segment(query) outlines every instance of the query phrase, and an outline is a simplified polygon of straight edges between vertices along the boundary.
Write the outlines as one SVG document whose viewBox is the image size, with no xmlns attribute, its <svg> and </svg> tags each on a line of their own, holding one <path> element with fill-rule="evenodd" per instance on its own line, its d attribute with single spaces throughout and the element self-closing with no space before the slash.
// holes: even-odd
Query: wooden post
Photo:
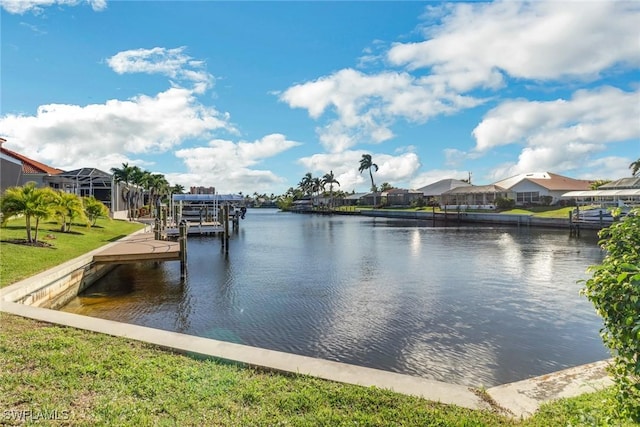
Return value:
<svg viewBox="0 0 640 427">
<path fill-rule="evenodd" d="M 154 230 L 154 239 L 157 240 L 161 240 L 161 235 L 160 220 L 157 216 L 155 219 Z"/>
<path fill-rule="evenodd" d="M 187 226 L 186 221 L 181 221 L 179 228 L 179 237 L 180 259 L 180 264 L 181 278 L 185 278 L 186 276 L 187 247 Z"/>
<path fill-rule="evenodd" d="M 223 239 L 224 241 L 225 253 L 229 253 L 229 205 L 225 203 L 224 208 L 224 234 Z"/>
<path fill-rule="evenodd" d="M 436 217 L 435 210 L 435 206 L 432 206 L 432 224 L 435 228 L 436 222 Z"/>
</svg>

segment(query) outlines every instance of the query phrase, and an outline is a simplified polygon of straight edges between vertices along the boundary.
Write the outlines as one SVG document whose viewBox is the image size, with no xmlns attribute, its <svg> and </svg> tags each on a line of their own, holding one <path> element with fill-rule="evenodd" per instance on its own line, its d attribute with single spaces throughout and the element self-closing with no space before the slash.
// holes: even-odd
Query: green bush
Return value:
<svg viewBox="0 0 640 427">
<path fill-rule="evenodd" d="M 515 200 L 507 198 L 498 197 L 495 201 L 495 204 L 498 209 L 503 210 L 513 209 L 515 206 Z"/>
<path fill-rule="evenodd" d="M 607 253 L 601 264 L 592 266 L 588 269 L 594 275 L 586 281 L 582 292 L 594 305 L 598 314 L 603 318 L 604 325 L 600 332 L 602 339 L 613 355 L 613 364 L 609 369 L 617 388 L 617 396 L 623 416 L 627 416 L 636 421 L 640 421 L 640 209 L 636 209 L 629 215 L 599 232 L 600 244 Z"/>
</svg>

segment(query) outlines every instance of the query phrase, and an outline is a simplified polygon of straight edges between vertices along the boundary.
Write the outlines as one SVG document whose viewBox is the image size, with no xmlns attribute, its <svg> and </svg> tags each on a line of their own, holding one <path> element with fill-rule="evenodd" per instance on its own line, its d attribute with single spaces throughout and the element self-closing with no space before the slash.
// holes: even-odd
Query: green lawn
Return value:
<svg viewBox="0 0 640 427">
<path fill-rule="evenodd" d="M 33 247 L 9 243 L 10 240 L 19 239 L 26 239 L 25 223 L 24 219 L 9 220 L 5 227 L 0 228 L 0 288 L 60 264 L 120 238 L 142 228 L 141 224 L 127 221 L 99 219 L 95 227 L 88 228 L 83 225 L 74 225 L 69 233 L 63 233 L 59 231 L 59 226 L 54 222 L 45 223 L 40 226 L 38 240 L 51 245 L 50 247 Z"/>
<path fill-rule="evenodd" d="M 535 416 L 524 421 L 515 420 L 487 411 L 475 411 L 428 401 L 383 390 L 335 383 L 301 375 L 288 375 L 175 353 L 144 343 L 40 322 L 2 313 L 0 320 L 0 395 L 2 424 L 20 424 L 14 417 L 29 411 L 34 416 L 55 414 L 61 422 L 71 425 L 137 425 L 304 426 L 563 426 L 601 425 L 632 426 L 614 415 L 611 391 L 607 390 L 545 405 Z M 52 231 L 53 225 L 45 226 L 43 235 L 53 233 L 56 238 L 51 240 L 54 248 L 21 247 L 2 242 L 0 247 L 3 274 L 0 282 L 3 286 L 86 252 L 140 227 L 129 222 L 111 221 L 91 230 L 76 228 L 81 234 L 64 235 Z M 24 231 L 17 223 L 9 223 L 9 228 L 2 228 L 2 239 L 24 238 Z"/>
</svg>

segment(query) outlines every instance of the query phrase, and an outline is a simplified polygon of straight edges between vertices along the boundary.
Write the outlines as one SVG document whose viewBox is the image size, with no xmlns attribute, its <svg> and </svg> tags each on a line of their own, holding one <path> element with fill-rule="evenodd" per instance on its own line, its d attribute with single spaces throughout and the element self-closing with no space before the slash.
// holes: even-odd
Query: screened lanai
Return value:
<svg viewBox="0 0 640 427">
<path fill-rule="evenodd" d="M 95 168 L 83 168 L 61 173 L 58 176 L 66 178 L 72 182 L 71 192 L 83 197 L 93 196 L 107 206 L 111 212 L 114 212 L 126 210 L 126 205 L 121 196 L 122 189 L 122 185 L 114 182 L 112 175 L 108 173 Z"/>
</svg>

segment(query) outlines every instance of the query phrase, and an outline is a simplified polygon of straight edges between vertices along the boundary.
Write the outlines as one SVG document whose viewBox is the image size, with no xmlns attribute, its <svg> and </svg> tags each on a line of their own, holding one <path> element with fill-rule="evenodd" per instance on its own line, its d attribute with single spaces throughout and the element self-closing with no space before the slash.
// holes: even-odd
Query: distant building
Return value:
<svg viewBox="0 0 640 427">
<path fill-rule="evenodd" d="M 417 191 L 421 192 L 425 201 L 428 202 L 433 199 L 437 202 L 442 205 L 442 195 L 446 192 L 459 187 L 471 187 L 471 184 L 467 183 L 467 182 L 455 179 L 444 179 L 417 189 Z"/>
<path fill-rule="evenodd" d="M 616 180 L 601 186 L 594 190 L 572 191 L 565 193 L 562 197 L 566 199 L 573 199 L 578 205 L 591 204 L 598 204 L 608 206 L 618 206 L 625 205 L 629 206 L 636 205 L 640 205 L 640 177 L 630 177 Z"/>
<path fill-rule="evenodd" d="M 389 206 L 406 206 L 410 205 L 413 201 L 423 197 L 423 192 L 416 190 L 411 190 L 394 188 L 394 189 L 387 190 L 380 193 L 381 203 L 385 204 Z"/>
<path fill-rule="evenodd" d="M 190 194 L 216 194 L 215 189 L 215 187 L 207 187 L 199 186 L 197 187 L 193 186 L 191 187 L 190 188 Z"/>
<path fill-rule="evenodd" d="M 448 207 L 459 207 L 473 209 L 495 209 L 496 201 L 499 198 L 514 198 L 514 193 L 507 189 L 497 185 L 490 185 L 476 186 L 474 185 L 457 187 L 451 190 L 444 192 L 441 196 L 441 205 Z"/>
</svg>

